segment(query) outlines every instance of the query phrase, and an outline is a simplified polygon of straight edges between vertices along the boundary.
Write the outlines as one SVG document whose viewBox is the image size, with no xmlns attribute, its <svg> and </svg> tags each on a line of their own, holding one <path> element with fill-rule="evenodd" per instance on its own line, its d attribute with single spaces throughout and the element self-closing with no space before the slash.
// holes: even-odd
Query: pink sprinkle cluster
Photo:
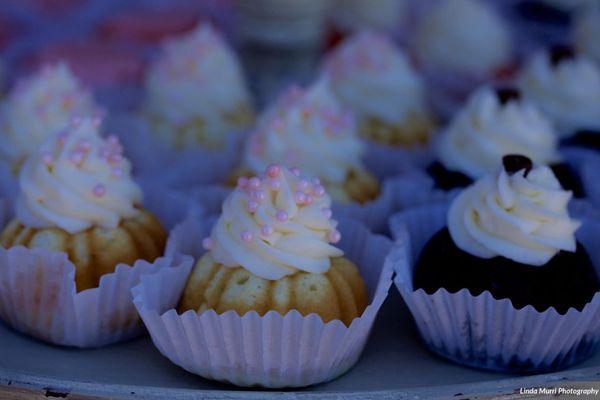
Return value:
<svg viewBox="0 0 600 400">
<path fill-rule="evenodd" d="M 266 201 L 271 192 L 276 192 L 280 190 L 281 186 L 280 177 L 282 173 L 283 167 L 277 164 L 271 164 L 266 169 L 264 173 L 259 176 L 248 178 L 244 177 L 240 177 L 237 182 L 237 188 L 243 191 L 245 195 L 246 205 L 246 210 L 251 214 L 255 213 L 263 202 Z M 294 200 L 299 207 L 308 206 L 312 204 L 315 200 L 324 196 L 326 192 L 325 189 L 318 178 L 309 179 L 301 177 L 301 173 L 298 168 L 294 167 L 288 170 L 295 176 L 300 178 L 297 183 L 294 193 Z M 275 231 L 274 227 L 267 224 L 260 226 L 259 236 L 264 239 L 270 237 Z M 240 233 L 240 240 L 245 243 L 250 243 L 255 239 L 255 235 L 247 229 Z M 341 233 L 335 228 L 328 233 L 327 239 L 332 243 L 338 243 L 341 239 Z M 279 222 L 287 222 L 290 216 L 285 210 L 280 209 L 275 212 L 275 219 Z M 202 240 L 202 245 L 207 250 L 211 250 L 214 246 L 214 241 L 209 237 Z M 323 216 L 329 220 L 332 218 L 332 211 L 328 208 L 322 208 Z M 332 221 L 335 227 L 335 221 Z"/>
<path fill-rule="evenodd" d="M 117 137 L 113 135 L 109 135 L 102 146 L 97 151 L 98 157 L 109 165 L 112 177 L 119 178 L 124 175 L 123 169 L 120 165 L 123 159 L 123 148 Z M 66 149 L 68 161 L 77 168 L 81 168 L 85 160 L 93 150 L 93 144 L 88 138 L 82 138 L 77 140 L 70 149 Z M 69 130 L 65 130 L 58 134 L 56 140 L 56 147 L 60 152 L 66 144 L 70 134 Z M 52 152 L 44 150 L 41 154 L 41 161 L 47 168 L 51 168 L 55 162 L 55 158 Z M 92 187 L 91 192 L 95 197 L 102 198 L 106 193 L 106 187 L 103 183 L 99 182 Z M 70 129 L 76 129 L 81 126 L 83 119 L 78 117 L 71 119 Z M 101 118 L 95 117 L 89 120 L 94 128 L 98 128 L 101 123 Z"/>
</svg>

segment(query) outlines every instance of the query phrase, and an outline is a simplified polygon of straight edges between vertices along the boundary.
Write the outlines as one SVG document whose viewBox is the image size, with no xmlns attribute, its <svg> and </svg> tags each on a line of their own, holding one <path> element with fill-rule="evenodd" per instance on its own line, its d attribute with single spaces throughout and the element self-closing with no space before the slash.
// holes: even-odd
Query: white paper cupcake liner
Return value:
<svg viewBox="0 0 600 400">
<path fill-rule="evenodd" d="M 260 386 L 272 388 L 301 387 L 331 380 L 344 373 L 356 363 L 362 351 L 377 313 L 387 295 L 391 282 L 392 270 L 385 258 L 392 245 L 386 238 L 374 235 L 357 222 L 343 221 L 340 225 L 343 237 L 340 247 L 346 251 L 346 256 L 357 264 L 370 294 L 371 302 L 361 317 L 355 319 L 348 328 L 339 319 L 325 324 L 315 313 L 303 318 L 296 310 L 284 315 L 272 311 L 261 317 L 255 312 L 250 312 L 241 317 L 232 310 L 219 315 L 211 309 L 199 315 L 192 310 L 179 315 L 175 309 L 191 269 L 189 265 L 161 270 L 155 274 L 142 277 L 140 284 L 133 289 L 135 304 L 158 350 L 174 363 L 190 372 L 209 379 L 228 382 L 240 386 Z M 213 223 L 209 221 L 197 222 L 190 220 L 175 229 L 170 245 L 170 251 L 185 251 L 200 255 L 203 250 L 198 245 Z M 185 240 L 177 244 L 178 237 Z"/>
<path fill-rule="evenodd" d="M 28 249 L 21 246 L 17 246 L 7 250 L 0 247 L 0 316 L 8 325 L 21 332 L 51 343 L 66 346 L 83 347 L 96 347 L 133 338 L 143 333 L 143 326 L 131 301 L 130 289 L 138 282 L 141 275 L 157 271 L 162 268 L 175 267 L 181 264 L 192 265 L 192 259 L 186 257 L 177 263 L 171 258 L 160 258 L 151 263 L 139 260 L 132 266 L 119 264 L 114 273 L 105 275 L 101 278 L 99 287 L 76 293 L 75 284 L 75 268 L 64 253 L 53 252 L 45 249 Z"/>
<path fill-rule="evenodd" d="M 390 257 L 396 273 L 395 283 L 413 316 L 424 343 L 433 352 L 458 363 L 478 368 L 512 372 L 538 372 L 563 369 L 590 356 L 600 341 L 600 296 L 598 292 L 581 312 L 572 308 L 564 315 L 560 315 L 552 308 L 540 313 L 531 306 L 516 310 L 509 299 L 496 300 L 487 290 L 478 296 L 473 296 L 466 288 L 453 294 L 442 288 L 431 295 L 420 289 L 415 291 L 413 287 L 413 273 L 414 265 L 423 247 L 434 234 L 446 225 L 447 203 L 417 208 L 397 214 L 391 220 L 391 229 L 400 246 L 393 249 Z M 596 267 L 600 269 L 600 249 L 597 243 L 600 227 L 600 221 L 585 221 L 577 236 L 588 252 Z"/>
<path fill-rule="evenodd" d="M 152 263 L 138 259 L 133 265 L 118 264 L 114 272 L 102 276 L 98 287 L 77 293 L 75 283 L 75 268 L 64 253 L 41 248 L 29 249 L 22 246 L 16 246 L 8 249 L 0 248 L 0 316 L 8 325 L 21 332 L 54 344 L 78 347 L 97 347 L 133 338 L 143 333 L 143 326 L 132 303 L 130 289 L 138 283 L 141 275 L 158 271 L 162 268 L 193 264 L 191 258 L 178 256 L 158 258 Z M 198 218 L 203 212 L 201 207 L 183 196 L 157 188 L 145 192 L 145 207 L 154 213 L 167 230 L 185 218 Z"/>
<path fill-rule="evenodd" d="M 113 115 L 106 119 L 105 131 L 118 136 L 125 147 L 125 153 L 132 163 L 135 174 L 143 178 L 150 178 L 154 181 L 169 187 L 179 189 L 184 189 L 192 185 L 219 183 L 224 182 L 232 171 L 239 165 L 241 152 L 241 142 L 243 138 L 243 133 L 230 133 L 222 150 L 210 150 L 199 147 L 192 149 L 177 149 L 152 133 L 148 124 L 143 118 L 127 114 Z"/>
</svg>

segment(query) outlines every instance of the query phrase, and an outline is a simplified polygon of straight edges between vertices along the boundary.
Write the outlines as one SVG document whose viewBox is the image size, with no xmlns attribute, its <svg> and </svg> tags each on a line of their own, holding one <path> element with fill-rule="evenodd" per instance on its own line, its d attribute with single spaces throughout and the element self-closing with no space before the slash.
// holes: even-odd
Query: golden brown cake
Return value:
<svg viewBox="0 0 600 400">
<path fill-rule="evenodd" d="M 215 310 L 219 314 L 233 309 L 240 315 L 254 310 L 261 316 L 270 311 L 276 311 L 283 314 L 295 309 L 304 316 L 313 313 L 318 314 L 324 322 L 340 320 L 348 326 L 354 318 L 361 316 L 368 303 L 367 290 L 356 266 L 347 258 L 343 257 L 343 251 L 333 245 L 341 240 L 336 221 L 332 219 L 331 200 L 319 180 L 304 175 L 296 168 L 288 169 L 272 163 L 260 177 L 240 178 L 236 187 L 224 202 L 221 215 L 208 238 L 202 244 L 208 251 L 196 264 L 188 281 L 179 305 L 179 312 Z"/>
<path fill-rule="evenodd" d="M 77 292 L 98 286 L 100 277 L 105 274 L 112 273 L 120 262 L 131 266 L 138 258 L 151 262 L 163 254 L 166 241 L 166 233 L 158 220 L 149 211 L 141 210 L 133 217 L 122 220 L 118 227 L 111 229 L 93 227 L 72 234 L 56 227 L 38 229 L 24 226 L 18 219 L 13 219 L 0 235 L 0 246 L 7 248 L 20 245 L 30 248 L 40 247 L 67 254 L 69 259 L 75 266 L 76 272 L 75 277 Z"/>
<path fill-rule="evenodd" d="M 225 144 L 222 135 L 215 135 L 205 118 L 201 116 L 196 116 L 191 118 L 184 123 L 178 125 L 174 125 L 158 115 L 150 115 L 148 118 L 153 133 L 166 139 L 176 148 L 183 149 L 200 145 L 208 149 L 219 149 Z M 249 104 L 240 104 L 231 112 L 226 112 L 222 114 L 221 119 L 230 127 L 232 132 L 239 131 L 252 125 L 254 118 L 254 114 L 252 108 Z"/>
<path fill-rule="evenodd" d="M 366 288 L 356 266 L 348 258 L 340 257 L 332 259 L 329 271 L 324 274 L 318 274 L 302 272 L 276 280 L 267 280 L 253 274 L 241 267 L 230 268 L 217 264 L 212 258 L 211 253 L 207 253 L 196 264 L 188 281 L 178 308 L 180 313 L 190 310 L 203 311 L 213 309 L 219 314 L 233 309 L 241 316 L 250 311 L 256 311 L 260 316 L 272 310 L 283 315 L 292 310 L 296 310 L 305 316 L 312 313 L 318 314 L 326 322 L 337 319 L 349 326 L 353 319 L 360 316 L 368 304 L 368 298 Z"/>
<path fill-rule="evenodd" d="M 366 118 L 360 123 L 359 130 L 361 136 L 373 141 L 391 146 L 396 146 L 408 148 L 422 146 L 428 143 L 435 128 L 435 124 L 430 117 L 423 115 L 419 115 L 415 113 L 404 120 L 400 123 L 388 123 L 376 117 L 370 117 Z"/>
</svg>

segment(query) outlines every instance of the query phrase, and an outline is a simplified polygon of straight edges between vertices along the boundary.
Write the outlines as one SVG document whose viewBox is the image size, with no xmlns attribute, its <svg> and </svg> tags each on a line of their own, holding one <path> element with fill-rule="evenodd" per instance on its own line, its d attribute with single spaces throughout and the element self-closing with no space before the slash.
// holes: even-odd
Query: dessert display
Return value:
<svg viewBox="0 0 600 400">
<path fill-rule="evenodd" d="M 218 314 L 234 309 L 240 316 L 254 309 L 260 316 L 272 310 L 284 315 L 293 309 L 304 315 L 315 313 L 325 322 L 341 320 L 347 325 L 362 314 L 368 302 L 366 287 L 356 267 L 335 245 L 341 238 L 336 221 L 331 218 L 331 199 L 322 186 L 307 176 L 302 176 L 298 170 L 290 170 L 273 163 L 266 170 L 264 178 L 255 177 L 242 181 L 225 201 L 221 216 L 204 244 L 208 251 L 196 264 L 184 291 L 178 312 L 195 309 L 198 313 L 213 308 Z"/>
<path fill-rule="evenodd" d="M 432 114 L 427 105 L 424 83 L 421 77 L 413 70 L 407 57 L 384 36 L 368 31 L 362 31 L 349 38 L 334 49 L 328 59 L 325 73 L 335 94 L 343 104 L 352 110 L 356 116 L 361 136 L 386 145 L 408 147 L 419 146 L 427 143 L 435 126 Z"/>
<path fill-rule="evenodd" d="M 535 54 L 524 68 L 519 77 L 519 85 L 525 97 L 536 103 L 540 108 L 553 122 L 557 129 L 558 135 L 563 139 L 568 139 L 576 136 L 579 131 L 598 131 L 600 127 L 600 67 L 585 56 L 577 53 L 572 47 L 557 45 L 546 51 L 541 51 Z"/>
<path fill-rule="evenodd" d="M 321 0 L 191 1 L 28 0 L 0 3 L 0 363 L 0 399 L 29 387 L 49 396 L 219 397 L 218 391 L 260 390 L 267 398 L 293 388 L 292 397 L 372 397 L 375 392 L 392 396 L 478 398 L 494 379 L 513 397 L 515 373 L 523 387 L 542 387 L 558 377 L 593 381 L 600 369 L 600 223 L 600 66 L 598 58 L 598 0 L 428 0 Z M 393 281 L 402 298 L 387 295 Z"/>
<path fill-rule="evenodd" d="M 357 360 L 378 310 L 387 294 L 392 270 L 384 266 L 384 260 L 391 247 L 389 240 L 372 234 L 363 226 L 350 220 L 333 220 L 331 211 L 332 199 L 310 175 L 272 163 L 262 174 L 239 184 L 224 201 L 222 211 L 216 222 L 189 220 L 176 227 L 170 237 L 171 247 L 188 254 L 197 253 L 199 258 L 190 273 L 190 268 L 166 268 L 150 276 L 134 289 L 134 302 L 159 350 L 174 363 L 205 378 L 233 383 L 240 386 L 262 386 L 271 388 L 298 387 L 327 381 L 346 372 Z M 221 337 L 218 343 L 204 338 Z M 185 345 L 178 339 L 186 335 Z M 218 355 L 231 354 L 226 360 Z M 197 252 L 201 245 L 206 252 Z M 330 362 L 335 356 L 340 362 Z M 193 330 L 183 328 L 184 324 Z"/>
<path fill-rule="evenodd" d="M 209 24 L 200 24 L 196 29 L 189 33 L 168 40 L 165 44 L 161 56 L 149 67 L 145 81 L 145 100 L 143 111 L 151 126 L 152 132 L 174 147 L 183 148 L 202 146 L 212 149 L 222 147 L 228 135 L 249 127 L 253 119 L 252 106 L 239 63 L 235 55 L 222 38 Z"/>
<path fill-rule="evenodd" d="M 484 86 L 472 94 L 467 103 L 457 114 L 440 135 L 437 145 L 438 161 L 428 166 L 428 172 L 435 180 L 437 187 L 447 190 L 465 186 L 495 170 L 502 157 L 509 154 L 522 154 L 532 159 L 535 163 L 551 165 L 561 183 L 581 197 L 583 193 L 582 185 L 575 171 L 561 161 L 561 157 L 558 151 L 558 139 L 550 121 L 530 102 L 522 98 L 522 92 L 515 88 L 507 85 L 495 87 Z"/>
<path fill-rule="evenodd" d="M 101 111 L 90 92 L 86 90 L 65 64 L 46 65 L 42 70 L 30 77 L 20 82 L 14 87 L 0 106 L 0 155 L 16 171 L 27 155 L 31 153 L 49 136 L 57 133 L 68 125 L 69 121 L 74 117 L 99 115 Z"/>
<path fill-rule="evenodd" d="M 162 254 L 166 239 L 166 233 L 156 218 L 142 207 L 142 194 L 140 188 L 131 180 L 129 163 L 122 155 L 122 149 L 116 137 L 102 138 L 98 135 L 99 120 L 90 118 L 71 122 L 65 130 L 47 139 L 41 148 L 31 154 L 23 164 L 19 177 L 20 194 L 16 206 L 16 218 L 7 225 L 0 235 L 0 245 L 6 249 L 16 246 L 35 248 L 40 247 L 57 252 L 65 252 L 75 267 L 75 277 L 77 292 L 98 286 L 101 275 L 112 273 L 119 263 L 132 264 L 140 258 L 151 262 Z"/>
<path fill-rule="evenodd" d="M 563 189 L 549 167 L 535 164 L 525 156 L 512 155 L 503 157 L 503 166 L 499 171 L 486 175 L 462 191 L 449 206 L 429 206 L 401 213 L 392 220 L 392 229 L 396 235 L 410 234 L 415 244 L 415 265 L 398 264 L 396 282 L 416 321 L 424 341 L 432 351 L 456 362 L 480 368 L 514 372 L 537 372 L 564 368 L 589 356 L 597 342 L 593 324 L 587 319 L 597 311 L 596 296 L 600 288 L 595 255 L 596 250 L 587 237 L 582 243 L 574 235 L 582 223 L 572 218 L 566 208 L 573 194 Z M 448 317 L 447 322 L 437 323 L 440 317 L 442 313 Z M 519 338 L 515 346 L 507 338 Z M 578 326 L 573 331 L 567 326 Z M 467 330 L 475 335 L 464 334 Z"/>
<path fill-rule="evenodd" d="M 248 140 L 244 155 L 243 168 L 236 174 L 243 179 L 249 174 L 258 174 L 265 170 L 268 165 L 274 162 L 293 167 L 297 167 L 317 177 L 335 201 L 345 203 L 351 202 L 366 203 L 375 199 L 380 191 L 378 181 L 362 166 L 361 159 L 365 146 L 359 139 L 353 114 L 337 100 L 326 81 L 320 80 L 305 90 L 294 86 L 287 90 L 278 100 L 260 119 Z"/>
</svg>

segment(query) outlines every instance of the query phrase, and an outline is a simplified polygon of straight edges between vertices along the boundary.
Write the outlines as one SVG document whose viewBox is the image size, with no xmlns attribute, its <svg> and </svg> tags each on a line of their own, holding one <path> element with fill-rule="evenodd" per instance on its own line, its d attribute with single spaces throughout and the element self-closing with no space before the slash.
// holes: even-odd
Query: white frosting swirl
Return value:
<svg viewBox="0 0 600 400">
<path fill-rule="evenodd" d="M 477 257 L 490 258 L 501 256 L 520 263 L 536 266 L 544 265 L 561 250 L 572 252 L 576 250 L 576 240 L 574 234 L 580 224 L 569 217 L 567 205 L 572 196 L 571 191 L 564 191 L 550 168 L 543 166 L 533 168 L 525 177 L 525 169 L 511 175 L 502 169 L 499 173 L 488 175 L 464 190 L 453 202 L 448 214 L 448 226 L 452 239 L 460 249 Z"/>
<path fill-rule="evenodd" d="M 423 81 L 412 68 L 407 57 L 384 36 L 368 31 L 364 31 L 347 40 L 338 47 L 329 58 L 326 70 L 332 89 L 344 104 L 351 108 L 358 118 L 376 117 L 389 123 L 401 123 L 409 114 L 426 114 L 426 106 Z"/>
<path fill-rule="evenodd" d="M 477 0 L 441 0 L 432 7 L 422 18 L 417 29 L 415 40 L 415 50 L 420 61 L 432 66 L 458 72 L 487 75 L 509 63 L 511 59 L 511 46 L 508 28 L 503 20 L 484 2 Z"/>
<path fill-rule="evenodd" d="M 571 59 L 562 60 L 556 65 L 552 65 L 549 54 L 545 52 L 538 52 L 529 62 L 519 78 L 519 83 L 525 95 L 537 104 L 544 113 L 553 120 L 558 130 L 558 134 L 563 137 L 571 135 L 576 129 L 600 129 L 600 68 L 590 60 L 582 56 Z"/>
<path fill-rule="evenodd" d="M 323 80 L 316 83 L 305 92 L 295 86 L 287 91 L 272 108 L 268 110 L 259 122 L 256 131 L 251 135 L 245 154 L 245 165 L 257 174 L 264 170 L 270 163 L 275 162 L 291 166 L 296 166 L 328 183 L 338 184 L 344 182 L 349 171 L 362 169 L 360 158 L 365 148 L 358 136 L 355 121 L 350 111 L 343 108 L 332 93 L 327 83 Z"/>
<path fill-rule="evenodd" d="M 19 82 L 2 105 L 1 113 L 0 146 L 0 154 L 13 162 L 19 162 L 38 147 L 47 137 L 66 127 L 72 118 L 78 116 L 95 116 L 101 113 L 90 92 L 84 88 L 65 64 L 61 63 L 50 66 L 45 66 L 40 72 L 24 81 Z"/>
<path fill-rule="evenodd" d="M 47 139 L 42 145 L 39 151 L 32 153 L 26 160 L 20 172 L 19 181 L 21 192 L 17 201 L 16 216 L 24 225 L 39 228 L 58 227 L 70 233 L 75 233 L 96 226 L 108 229 L 116 228 L 122 219 L 134 216 L 138 212 L 136 207 L 141 204 L 142 194 L 139 188 L 130 177 L 130 164 L 122 155 L 122 148 L 116 137 L 101 138 L 98 133 L 99 120 L 87 118 L 72 123 L 68 129 Z"/>
<path fill-rule="evenodd" d="M 461 172 L 473 179 L 477 179 L 495 170 L 502 157 L 509 154 L 524 154 L 538 164 L 547 164 L 560 160 L 556 135 L 549 121 L 528 101 L 512 99 L 505 104 L 501 104 L 494 90 L 489 87 L 483 87 L 472 94 L 466 105 L 454 118 L 447 129 L 440 137 L 437 149 L 439 159 L 447 169 Z"/>
<path fill-rule="evenodd" d="M 271 164 L 263 178 L 254 177 L 249 180 L 242 179 L 235 190 L 228 196 L 224 203 L 222 213 L 211 234 L 207 247 L 211 250 L 215 261 L 229 267 L 241 266 L 257 276 L 271 280 L 277 280 L 300 271 L 315 273 L 326 273 L 331 265 L 330 258 L 342 256 L 343 252 L 332 245 L 340 239 L 340 235 L 336 228 L 337 222 L 331 219 L 331 200 L 317 180 L 302 177 L 298 171 L 293 171 Z"/>
<path fill-rule="evenodd" d="M 241 127 L 226 118 L 226 114 L 235 112 L 240 106 L 249 106 L 250 100 L 239 63 L 235 55 L 222 38 L 209 24 L 202 24 L 192 32 L 166 42 L 161 57 L 149 67 L 145 82 L 146 94 L 145 110 L 147 114 L 161 119 L 174 126 L 183 126 L 196 119 L 201 119 L 206 133 L 213 136 L 217 143 L 224 134 Z"/>
<path fill-rule="evenodd" d="M 586 7 L 577 14 L 577 18 L 574 27 L 574 37 L 576 45 L 579 51 L 586 55 L 597 63 L 600 63 L 600 3 L 594 3 Z"/>
</svg>

